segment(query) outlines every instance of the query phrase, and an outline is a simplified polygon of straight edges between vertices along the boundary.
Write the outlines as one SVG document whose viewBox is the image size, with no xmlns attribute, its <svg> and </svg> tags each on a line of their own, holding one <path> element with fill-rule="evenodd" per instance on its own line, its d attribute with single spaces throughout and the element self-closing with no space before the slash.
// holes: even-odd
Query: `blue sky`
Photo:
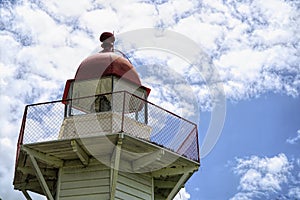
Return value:
<svg viewBox="0 0 300 200">
<path fill-rule="evenodd" d="M 5 199 L 22 199 L 22 193 L 13 190 L 12 182 L 17 140 L 23 112 L 25 104 L 61 99 L 65 81 L 73 77 L 80 62 L 98 48 L 98 36 L 104 31 L 115 31 L 116 35 L 137 29 L 148 28 L 165 29 L 179 33 L 199 45 L 209 58 L 219 74 L 219 80 L 224 89 L 226 100 L 226 114 L 224 126 L 220 138 L 210 153 L 203 158 L 201 167 L 188 182 L 176 199 L 229 199 L 236 200 L 259 199 L 300 199 L 300 116 L 300 37 L 299 33 L 300 15 L 300 1 L 284 0 L 243 0 L 239 1 L 225 0 L 214 0 L 138 1 L 133 0 L 120 2 L 108 1 L 86 0 L 41 1 L 37 0 L 12 1 L 0 0 L 0 125 L 0 198 Z M 165 66 L 169 69 L 179 68 L 188 82 L 198 103 L 200 115 L 199 130 L 201 146 L 206 133 L 212 111 L 209 87 L 205 85 L 202 78 L 189 68 L 187 62 L 176 56 L 157 51 L 139 51 L 132 55 L 136 63 L 145 66 Z M 176 104 L 179 85 L 165 84 L 169 80 L 161 80 L 155 76 L 156 70 L 146 71 L 136 66 L 144 84 L 152 88 L 150 100 L 173 111 L 181 107 L 183 116 L 189 117 L 191 113 L 198 113 L 197 109 L 189 104 Z M 172 72 L 172 77 L 177 74 Z"/>
<path fill-rule="evenodd" d="M 202 166 L 189 183 L 188 186 L 194 185 L 196 189 L 187 190 L 193 195 L 195 192 L 194 199 L 230 199 L 238 193 L 245 192 L 252 196 L 248 199 L 273 199 L 280 197 L 279 199 L 291 199 L 288 194 L 292 188 L 299 187 L 299 144 L 290 144 L 287 139 L 296 137 L 300 121 L 299 117 L 300 105 L 299 98 L 290 98 L 283 95 L 270 93 L 259 98 L 235 103 L 227 102 L 227 112 L 225 125 L 221 136 L 217 144 L 211 153 L 202 160 Z M 278 159 L 277 162 L 284 165 L 278 165 L 283 173 L 285 166 L 292 166 L 285 174 L 286 180 L 279 181 L 280 189 L 275 189 L 275 186 L 265 185 L 262 182 L 252 189 L 248 191 L 244 189 L 240 188 L 242 177 L 250 170 L 254 169 L 262 174 L 262 177 L 268 173 L 279 179 L 280 174 L 266 170 L 264 166 L 254 166 L 255 162 L 254 156 L 258 160 L 271 164 L 270 159 Z M 240 170 L 241 174 L 234 173 L 234 167 L 238 166 L 240 158 L 245 164 L 247 160 L 251 164 L 244 167 Z M 203 120 L 203 124 L 207 123 L 206 115 L 204 113 Z M 255 195 L 254 192 L 263 192 L 263 194 Z"/>
</svg>

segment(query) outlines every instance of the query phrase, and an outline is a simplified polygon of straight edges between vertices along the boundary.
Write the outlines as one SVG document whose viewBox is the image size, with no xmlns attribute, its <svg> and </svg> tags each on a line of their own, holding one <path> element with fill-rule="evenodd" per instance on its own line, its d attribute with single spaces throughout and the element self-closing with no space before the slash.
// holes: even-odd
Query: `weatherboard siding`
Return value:
<svg viewBox="0 0 300 200">
<path fill-rule="evenodd" d="M 151 200 L 152 198 L 152 178 L 143 174 L 134 174 L 119 172 L 117 184 L 116 189 L 116 193 L 115 197 L 116 199 L 120 199 L 127 200 L 127 199 L 134 200 Z"/>
<path fill-rule="evenodd" d="M 78 200 L 83 199 L 96 200 L 104 200 L 109 199 L 110 183 L 110 169 L 100 166 L 94 166 L 82 168 L 63 168 L 62 170 L 60 179 L 61 181 L 60 185 L 59 200 Z"/>
</svg>

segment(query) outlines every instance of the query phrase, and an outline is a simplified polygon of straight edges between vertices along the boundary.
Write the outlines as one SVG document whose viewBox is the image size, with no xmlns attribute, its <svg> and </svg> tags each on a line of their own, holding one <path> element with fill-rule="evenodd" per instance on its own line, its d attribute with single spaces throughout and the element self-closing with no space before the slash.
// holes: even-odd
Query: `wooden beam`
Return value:
<svg viewBox="0 0 300 200">
<path fill-rule="evenodd" d="M 27 200 L 32 200 L 32 199 L 28 193 L 27 190 L 22 190 L 23 195 L 24 195 Z"/>
<path fill-rule="evenodd" d="M 57 174 L 57 171 L 52 169 L 48 169 L 42 168 L 44 169 L 39 169 L 41 170 L 43 175 L 48 176 L 46 177 L 56 178 Z M 17 167 L 17 170 L 21 171 L 24 174 L 28 174 L 35 175 L 35 170 L 30 167 Z"/>
<path fill-rule="evenodd" d="M 172 200 L 174 197 L 182 187 L 189 177 L 190 176 L 190 172 L 185 172 L 180 178 L 174 187 L 173 187 L 172 191 L 171 191 L 166 199 L 167 200 Z"/>
<path fill-rule="evenodd" d="M 178 175 L 182 174 L 186 172 L 191 172 L 191 173 L 197 170 L 198 170 L 198 166 L 189 167 L 185 167 L 184 166 L 180 167 L 177 167 L 173 168 L 169 167 L 163 168 L 159 170 L 152 172 L 152 176 L 157 178 L 160 177 L 164 177 L 169 176 Z"/>
<path fill-rule="evenodd" d="M 111 180 L 111 186 L 110 199 L 113 200 L 115 199 L 116 188 L 118 176 L 119 167 L 120 161 L 121 151 L 122 143 L 124 136 L 123 134 L 120 134 L 118 140 L 117 145 L 115 147 L 112 157 L 111 162 L 112 160 L 112 166 L 111 171 L 112 169 Z"/>
<path fill-rule="evenodd" d="M 80 147 L 76 141 L 77 140 L 71 140 L 71 145 L 73 150 L 77 155 L 84 166 L 87 166 L 89 163 L 89 157 L 87 153 L 86 154 L 85 150 Z"/>
<path fill-rule="evenodd" d="M 29 157 L 33 166 L 35 170 L 36 175 L 44 192 L 44 193 L 46 196 L 48 200 L 54 200 L 54 199 L 50 191 L 46 182 L 40 169 L 34 156 L 30 154 L 29 153 Z"/>
<path fill-rule="evenodd" d="M 52 165 L 56 167 L 62 167 L 63 165 L 63 160 L 60 159 L 54 156 L 43 153 L 32 149 L 24 146 L 22 146 L 22 150 L 26 152 L 26 153 L 35 157 L 39 159 L 48 164 Z"/>
<path fill-rule="evenodd" d="M 165 151 L 161 149 L 161 150 L 156 151 L 152 153 L 150 153 L 140 158 L 135 160 L 132 162 L 132 166 L 133 172 L 135 172 L 140 169 L 156 161 L 160 160 L 163 155 L 164 155 Z"/>
</svg>

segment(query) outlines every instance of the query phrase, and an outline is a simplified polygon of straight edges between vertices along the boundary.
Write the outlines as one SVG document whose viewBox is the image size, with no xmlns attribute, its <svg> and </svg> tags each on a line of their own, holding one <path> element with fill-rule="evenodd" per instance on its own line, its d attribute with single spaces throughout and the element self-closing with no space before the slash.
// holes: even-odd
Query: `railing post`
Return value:
<svg viewBox="0 0 300 200">
<path fill-rule="evenodd" d="M 66 102 L 64 112 L 64 117 L 68 117 L 70 115 L 68 114 L 69 110 L 68 112 L 69 108 L 68 109 L 69 105 L 69 102 Z"/>
<path fill-rule="evenodd" d="M 126 93 L 124 90 L 123 95 L 124 93 L 123 98 L 123 102 L 122 115 L 121 128 L 121 132 L 124 132 L 124 120 L 125 106 L 126 97 Z"/>
<path fill-rule="evenodd" d="M 200 162 L 200 150 L 199 146 L 198 133 L 198 129 L 197 128 L 195 134 L 196 134 L 197 148 L 197 156 L 198 160 L 196 161 Z"/>
<path fill-rule="evenodd" d="M 23 116 L 22 121 L 21 127 L 19 135 L 17 147 L 16 158 L 16 162 L 15 167 L 17 167 L 18 160 L 20 152 L 21 146 L 23 143 L 24 132 L 25 128 L 27 115 L 28 105 L 26 105 L 25 108 Z"/>
<path fill-rule="evenodd" d="M 146 100 L 144 107 L 145 105 L 144 118 L 145 124 L 148 124 L 148 104 Z"/>
</svg>

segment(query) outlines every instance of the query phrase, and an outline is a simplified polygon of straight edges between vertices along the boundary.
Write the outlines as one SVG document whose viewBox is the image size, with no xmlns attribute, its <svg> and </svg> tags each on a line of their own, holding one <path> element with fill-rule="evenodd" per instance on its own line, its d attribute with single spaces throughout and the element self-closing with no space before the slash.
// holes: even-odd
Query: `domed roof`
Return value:
<svg viewBox="0 0 300 200">
<path fill-rule="evenodd" d="M 106 76 L 113 75 L 124 78 L 136 84 L 141 85 L 141 83 L 138 75 L 134 67 L 133 66 L 127 59 L 112 52 L 105 52 L 101 53 L 98 53 L 91 56 L 90 56 L 84 60 L 83 60 L 78 69 L 75 76 L 75 80 L 84 80 L 104 77 Z"/>
</svg>

